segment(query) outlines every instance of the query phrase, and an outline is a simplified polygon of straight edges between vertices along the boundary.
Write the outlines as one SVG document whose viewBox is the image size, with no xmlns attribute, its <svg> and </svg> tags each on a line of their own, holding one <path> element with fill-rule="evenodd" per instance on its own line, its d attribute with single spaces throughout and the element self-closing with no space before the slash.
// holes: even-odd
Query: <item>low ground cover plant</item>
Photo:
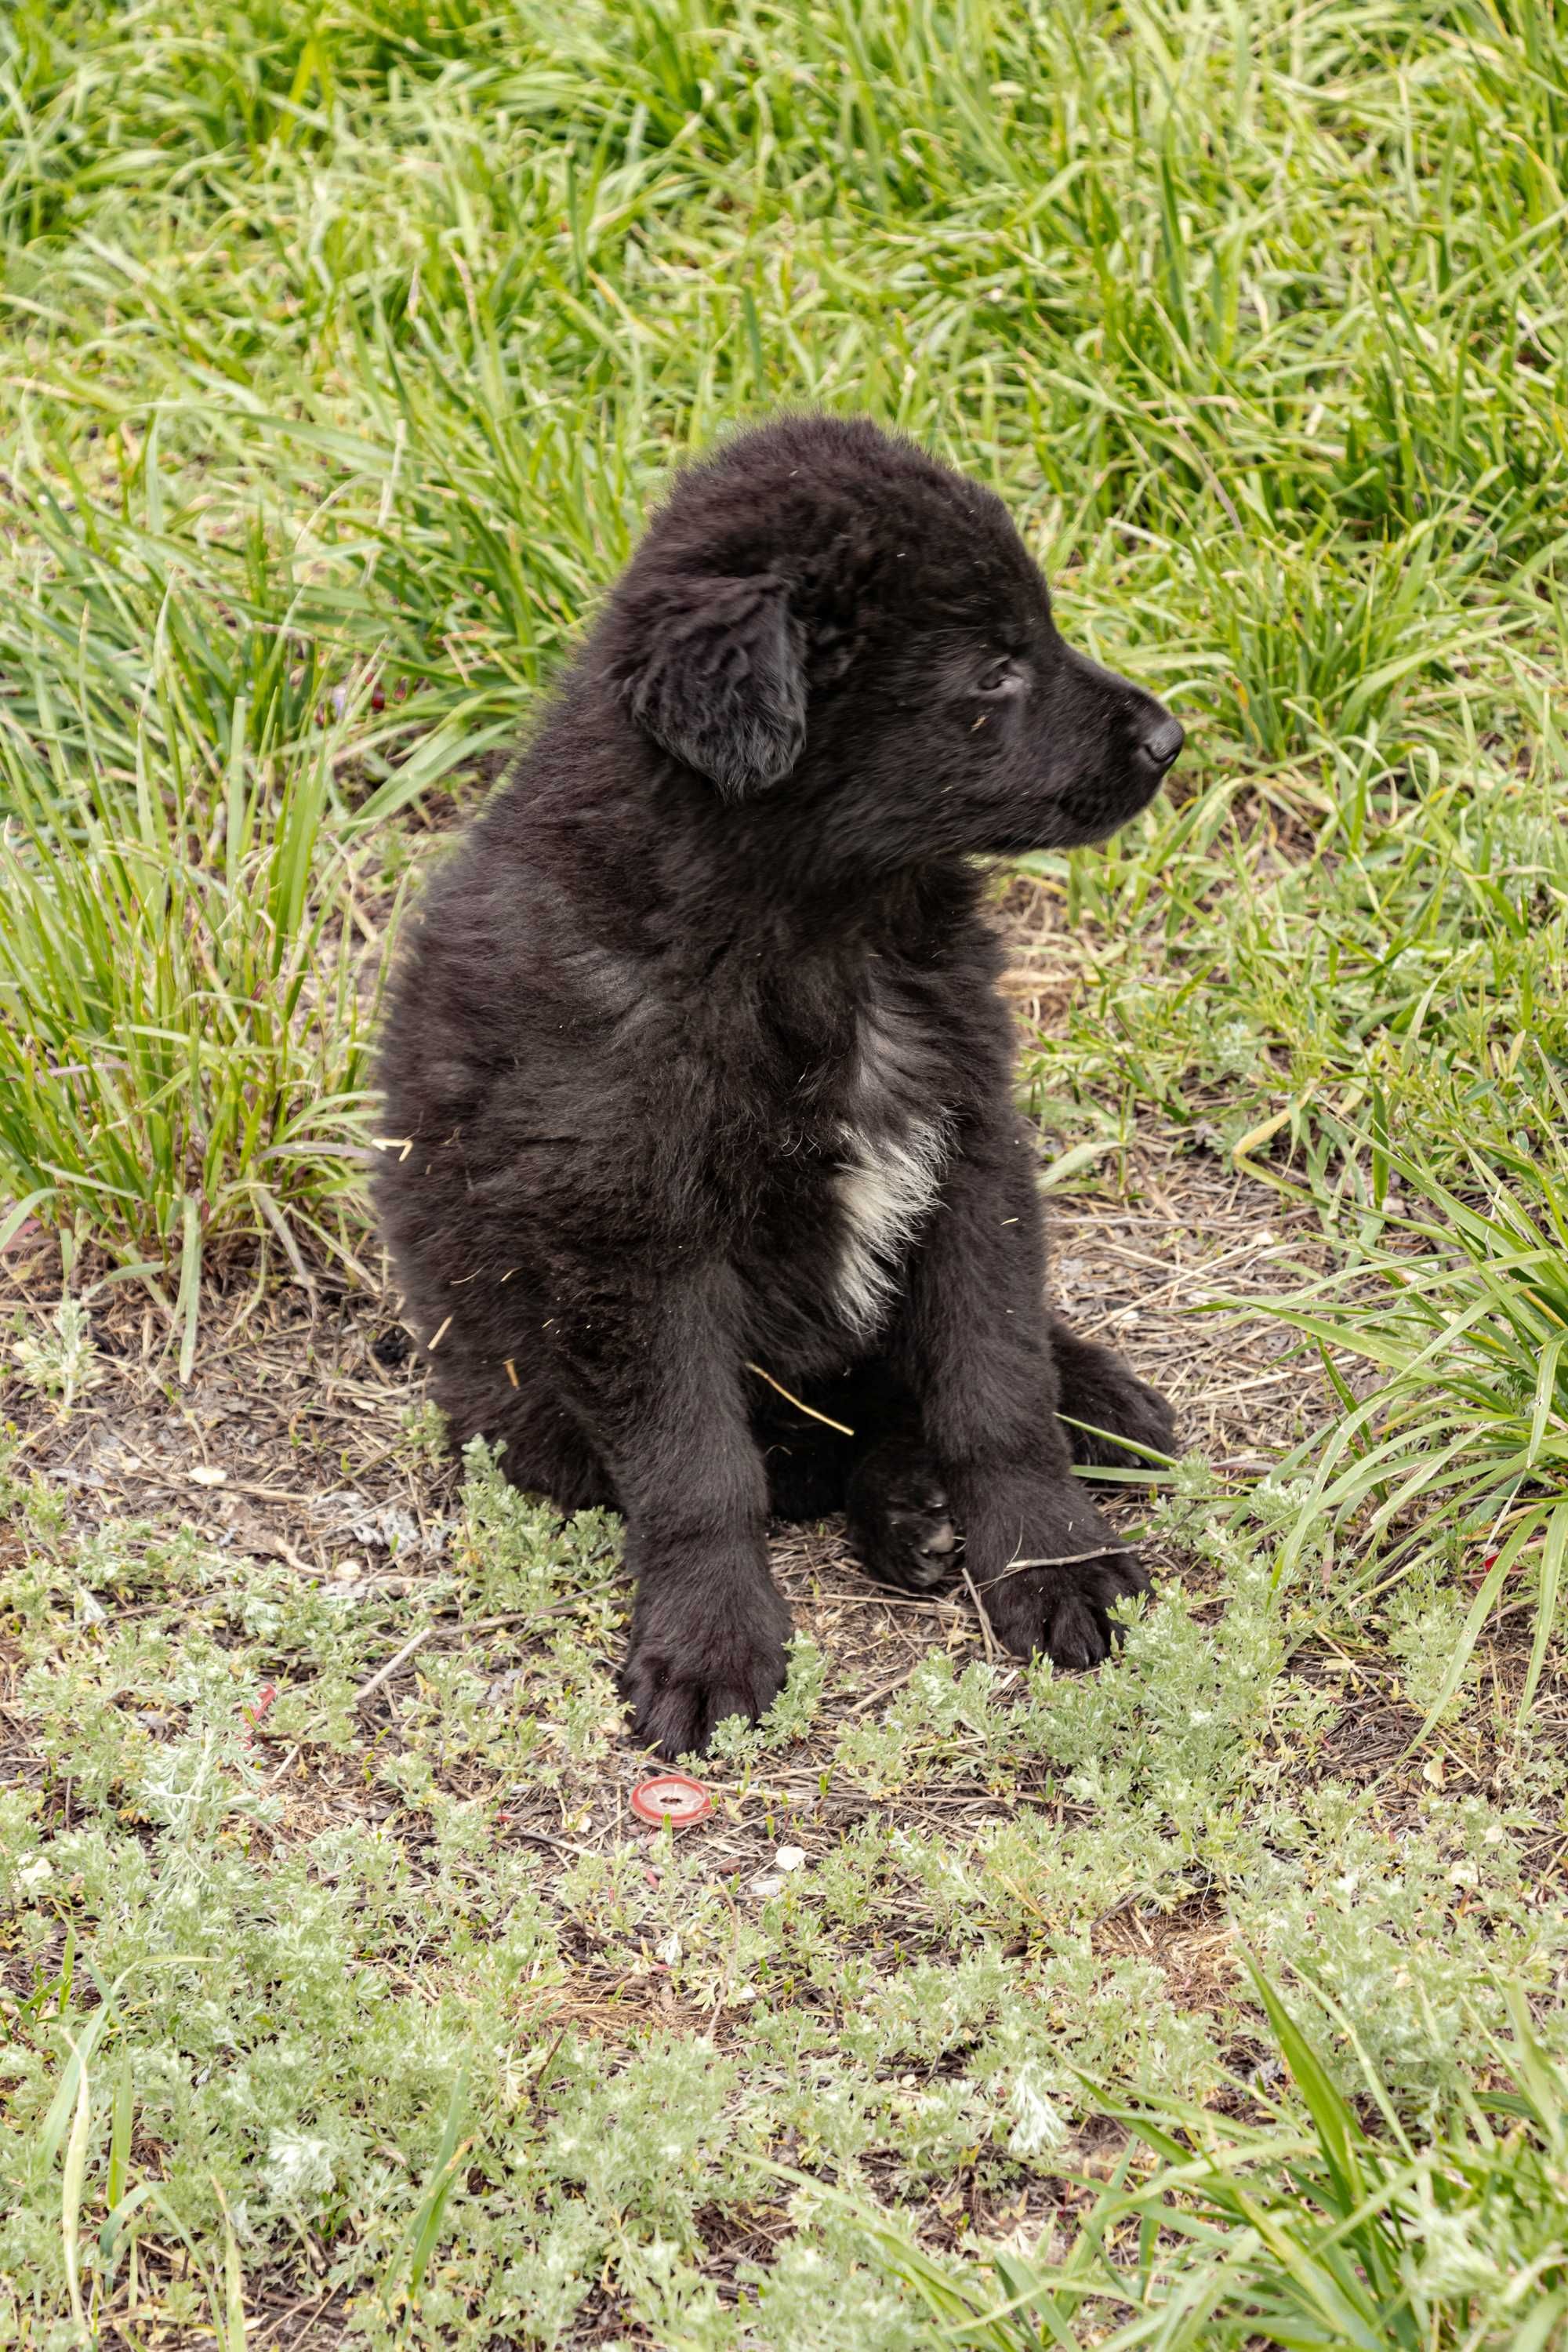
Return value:
<svg viewBox="0 0 1568 2352">
<path fill-rule="evenodd" d="M 902 2215 L 962 2214 L 969 2178 L 1002 2210 L 1061 2178 L 1054 2231 L 1082 2226 L 1069 2260 L 952 2273 L 949 2316 L 1028 2291 L 1076 2324 L 1095 2296 L 1176 2314 L 1259 2308 L 1305 2264 L 1383 2314 L 1363 2340 L 1403 2344 L 1400 2297 L 1472 2294 L 1500 2314 L 1518 2256 L 1555 2293 L 1562 2237 L 1550 2195 L 1561 2020 L 1529 2021 L 1568 1960 L 1568 1916 L 1538 1899 L 1530 1808 L 1427 1791 L 1397 1843 L 1369 1797 L 1294 1778 L 1339 1711 L 1289 1667 L 1317 1580 L 1272 1575 L 1278 1504 L 1247 1532 L 1211 1521 L 1194 1547 L 1215 1601 L 1172 1587 L 1106 1681 L 1032 1672 L 1022 1694 L 980 1656 L 961 1675 L 931 1657 L 874 1734 L 838 1701 L 834 1665 L 803 1650 L 795 1712 L 752 1735 L 718 1801 L 762 1864 L 726 1883 L 700 1843 L 664 1837 L 561 1862 L 514 1825 L 576 1826 L 601 1805 L 617 1731 L 611 1679 L 621 1607 L 614 1522 L 589 1514 L 564 1531 L 475 1453 L 439 1579 L 405 1594 L 337 1591 L 142 1524 L 108 1522 L 84 1541 L 59 1491 L 11 1467 L 6 1506 L 23 1538 L 5 1587 L 15 1698 L 48 1780 L 4 1794 L 9 1983 L 1 2257 L 12 2333 L 142 2324 L 227 2327 L 232 2271 L 253 2319 L 300 2261 L 363 2340 L 574 2336 L 610 2277 L 626 2322 L 661 2343 L 922 2343 L 941 2263 L 913 2252 Z M 1195 1903 L 1223 1968 L 1211 2011 L 1184 2010 L 1139 1940 L 1106 1943 L 1118 1918 L 1158 1922 Z M 702 2256 L 712 2211 L 773 2216 L 778 2258 L 741 2263 L 721 2296 Z M 380 1727 L 356 1710 L 355 1688 L 431 1615 L 440 1635 Z M 952 1836 L 910 1796 L 1012 1788 L 977 1839 Z M 1113 2179 L 1080 2217 L 1067 2190 L 1096 2131 L 1115 2130 Z M 813 1829 L 809 1798 L 825 1787 L 876 1799 L 847 1832 Z M 1427 2190 L 1455 2224 L 1445 2285 L 1435 2221 L 1409 2260 Z M 538 1628 L 521 1664 L 501 1602 L 526 1601 Z M 1285 1978 L 1319 1988 L 1310 2024 L 1270 1989 Z M 810 1857 L 769 1870 L 796 1819 Z M 1554 1753 L 1534 1769 L 1562 1804 L 1565 1766 Z M 1355 2287 L 1369 2245 L 1385 2248 L 1388 2272 Z M 47 1789 L 69 1782 L 72 1826 L 55 1818 Z M 1129 2228 L 1166 2225 L 1129 2265 Z M 868 2237 L 864 2200 L 872 2190 L 889 2220 Z"/>
</svg>

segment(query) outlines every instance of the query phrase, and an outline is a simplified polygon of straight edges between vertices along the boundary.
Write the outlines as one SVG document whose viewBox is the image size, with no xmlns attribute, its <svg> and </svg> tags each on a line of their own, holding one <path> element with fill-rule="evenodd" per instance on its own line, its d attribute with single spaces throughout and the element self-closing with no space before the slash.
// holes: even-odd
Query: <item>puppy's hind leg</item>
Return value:
<svg viewBox="0 0 1568 2352">
<path fill-rule="evenodd" d="M 1177 1426 L 1172 1407 L 1160 1392 L 1138 1378 L 1113 1350 L 1077 1334 L 1054 1314 L 1049 1324 L 1050 1346 L 1059 1385 L 1058 1409 L 1074 1461 L 1087 1466 L 1150 1467 L 1148 1454 L 1171 1454 L 1177 1442 Z M 1116 1444 L 1118 1438 L 1133 1441 L 1131 1446 Z"/>
<path fill-rule="evenodd" d="M 895 1433 L 885 1438 L 860 1459 L 851 1478 L 847 1504 L 850 1538 L 864 1568 L 879 1582 L 910 1592 L 931 1591 L 948 1579 L 956 1565 L 957 1534 L 942 1482 L 932 1458 L 916 1436 Z"/>
<path fill-rule="evenodd" d="M 764 1394 L 753 1412 L 752 1427 L 769 1474 L 770 1510 L 774 1517 L 801 1522 L 846 1510 L 851 1541 L 863 1565 L 879 1582 L 919 1592 L 942 1581 L 951 1569 L 957 1540 L 939 1476 L 920 1440 L 912 1403 L 879 1359 L 833 1380 L 807 1384 L 797 1402 Z"/>
<path fill-rule="evenodd" d="M 531 1369 L 490 1364 L 467 1355 L 460 1349 L 435 1366 L 435 1397 L 447 1419 L 453 1444 L 459 1449 L 473 1436 L 481 1436 L 499 1455 L 500 1469 L 510 1484 L 526 1492 L 546 1496 L 565 1511 L 616 1506 L 618 1499 L 606 1468 L 574 1415 Z"/>
<path fill-rule="evenodd" d="M 858 1436 L 844 1500 L 850 1540 L 864 1568 L 878 1581 L 906 1591 L 925 1592 L 945 1581 L 954 1568 L 959 1538 L 942 1476 L 921 1435 L 915 1401 L 889 1365 L 879 1357 L 858 1370 L 851 1414 Z"/>
</svg>

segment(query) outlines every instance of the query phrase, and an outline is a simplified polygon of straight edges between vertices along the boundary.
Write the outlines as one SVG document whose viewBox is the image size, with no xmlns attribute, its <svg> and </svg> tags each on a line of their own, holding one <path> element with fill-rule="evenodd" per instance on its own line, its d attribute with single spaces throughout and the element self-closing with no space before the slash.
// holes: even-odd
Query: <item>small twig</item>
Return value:
<svg viewBox="0 0 1568 2352">
<path fill-rule="evenodd" d="M 846 1711 L 847 1717 L 858 1717 L 904 1686 L 911 1678 L 921 1660 L 917 1662 L 889 1682 L 856 1700 Z"/>
<path fill-rule="evenodd" d="M 917 1613 L 936 1614 L 961 1610 L 962 1605 L 951 1595 L 937 1595 L 927 1600 L 889 1589 L 879 1587 L 865 1593 L 819 1591 L 812 1597 L 823 1604 L 837 1607 L 880 1607 L 909 1610 Z"/>
<path fill-rule="evenodd" d="M 303 1559 L 286 1539 L 275 1534 L 268 1533 L 253 1539 L 254 1548 L 270 1548 L 275 1555 L 281 1558 L 289 1567 L 300 1576 L 310 1580 L 321 1572 Z"/>
<path fill-rule="evenodd" d="M 959 1563 L 961 1575 L 973 1602 L 979 1622 L 987 1662 L 994 1664 L 998 1654 L 996 1642 L 986 1610 L 966 1564 L 961 1557 Z"/>
<path fill-rule="evenodd" d="M 420 1629 L 394 1654 L 393 1657 L 361 1686 L 356 1696 L 356 1704 L 363 1703 L 393 1676 L 440 1628 L 440 1620 L 432 1620 Z"/>
<path fill-rule="evenodd" d="M 301 2343 L 323 2308 L 339 2290 L 333 2284 L 330 2284 L 319 2299 L 294 2339 L 296 2344 Z M 266 2324 L 277 2341 L 277 2331 L 310 2300 L 307 2294 Z M 406 2158 L 399 2158 L 405 2164 Z"/>
<path fill-rule="evenodd" d="M 250 1498 L 289 1504 L 306 1511 L 327 1499 L 322 1496 L 311 1496 L 226 1477 L 220 1486 L 205 1490 L 216 1496 L 244 1496 Z M 120 1464 L 115 1474 L 174 1489 L 189 1481 L 189 1471 L 178 1465 L 151 1465 Z"/>
<path fill-rule="evenodd" d="M 563 2024 L 545 2054 L 540 2068 L 530 2089 L 529 2105 L 531 2111 L 537 2112 L 548 2077 L 571 2027 L 572 2021 L 568 2018 Z"/>
<path fill-rule="evenodd" d="M 598 1851 L 554 1838 L 544 1832 L 512 1822 L 509 1824 L 520 1837 L 542 1843 L 554 1851 L 577 1857 L 598 1860 L 605 1857 Z"/>
<path fill-rule="evenodd" d="M 851 1437 L 856 1433 L 853 1429 L 809 1406 L 785 1388 L 759 1365 L 748 1360 L 743 1367 L 761 1378 L 787 1402 L 808 1416 L 840 1433 Z"/>
<path fill-rule="evenodd" d="M 1138 1546 L 1102 1546 L 1091 1550 L 1068 1555 L 1042 1557 L 1015 1560 L 996 1576 L 987 1580 L 982 1590 L 986 1590 L 1020 1573 L 1035 1569 L 1076 1565 L 1114 1557 L 1135 1557 Z M 974 1588 L 964 1570 L 964 1580 L 973 1593 Z"/>
</svg>

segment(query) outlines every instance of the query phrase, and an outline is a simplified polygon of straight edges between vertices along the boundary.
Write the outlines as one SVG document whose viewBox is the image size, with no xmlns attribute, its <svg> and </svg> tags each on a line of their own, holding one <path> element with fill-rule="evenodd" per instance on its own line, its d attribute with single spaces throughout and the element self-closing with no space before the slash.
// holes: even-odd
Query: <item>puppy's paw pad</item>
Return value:
<svg viewBox="0 0 1568 2352">
<path fill-rule="evenodd" d="M 903 1563 L 903 1578 L 912 1589 L 922 1591 L 934 1587 L 951 1571 L 957 1545 L 957 1532 L 940 1487 L 934 1487 L 922 1496 L 905 1499 L 889 1498 L 885 1521 L 888 1550 L 896 1553 Z"/>
<path fill-rule="evenodd" d="M 869 1465 L 850 1497 L 850 1534 L 864 1566 L 876 1580 L 900 1590 L 921 1592 L 932 1590 L 951 1574 L 959 1538 L 942 1485 L 918 1455 L 909 1455 L 884 1465 Z"/>
</svg>

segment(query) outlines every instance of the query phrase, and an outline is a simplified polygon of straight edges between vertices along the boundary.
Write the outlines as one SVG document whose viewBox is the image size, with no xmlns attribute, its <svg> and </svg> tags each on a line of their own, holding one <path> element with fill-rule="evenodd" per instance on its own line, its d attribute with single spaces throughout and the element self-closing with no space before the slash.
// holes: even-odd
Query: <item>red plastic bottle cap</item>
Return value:
<svg viewBox="0 0 1568 2352">
<path fill-rule="evenodd" d="M 687 1827 L 712 1811 L 711 1800 L 700 1783 L 682 1773 L 671 1772 L 659 1775 L 639 1785 L 630 1796 L 631 1809 L 643 1820 L 659 1827 L 668 1819 L 674 1827 Z"/>
</svg>

